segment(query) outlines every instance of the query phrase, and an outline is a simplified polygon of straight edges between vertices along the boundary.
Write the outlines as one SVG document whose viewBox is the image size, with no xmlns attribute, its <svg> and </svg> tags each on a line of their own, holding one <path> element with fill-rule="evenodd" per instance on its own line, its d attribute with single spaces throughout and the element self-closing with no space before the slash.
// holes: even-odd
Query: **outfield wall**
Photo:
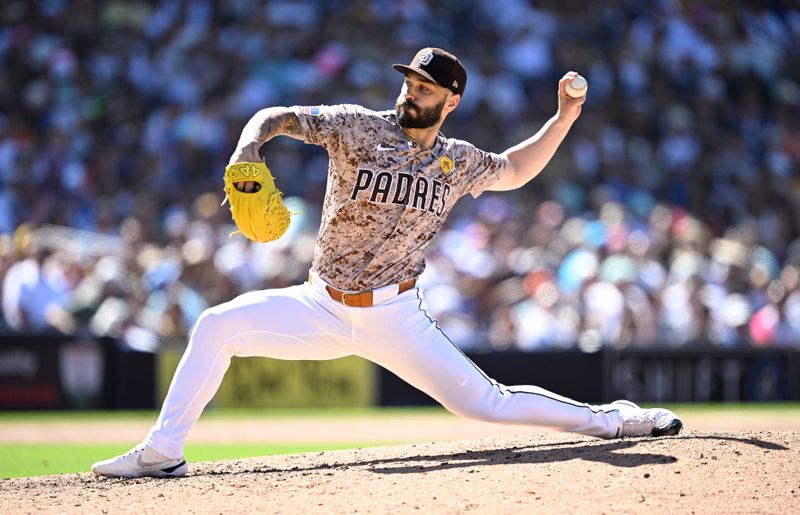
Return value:
<svg viewBox="0 0 800 515">
<path fill-rule="evenodd" d="M 693 349 L 628 351 L 522 353 L 514 352 L 469 355 L 491 377 L 505 385 L 534 384 L 572 398 L 589 402 L 602 402 L 617 398 L 628 398 L 643 402 L 721 402 L 800 401 L 800 351 L 771 349 L 727 351 L 698 347 Z M 181 348 L 168 348 L 158 355 L 120 350 L 111 339 L 73 339 L 62 337 L 0 337 L 0 409 L 149 409 L 160 405 L 182 352 Z M 284 361 L 261 358 L 235 358 L 218 393 L 212 402 L 218 407 L 264 407 L 404 405 L 428 405 L 434 401 L 388 372 L 360 358 L 351 357 L 332 361 Z"/>
<path fill-rule="evenodd" d="M 156 355 L 148 353 L 121 351 L 113 339 L 101 338 L 80 338 L 41 336 L 0 337 L 0 409 L 39 410 L 84 409 L 148 409 L 154 407 L 156 395 L 156 383 L 155 379 Z"/>
<path fill-rule="evenodd" d="M 800 400 L 800 351 L 753 350 L 725 351 L 697 348 L 693 350 L 603 351 L 589 354 L 578 352 L 521 353 L 517 352 L 482 354 L 471 354 L 470 358 L 493 379 L 505 385 L 534 384 L 571 398 L 588 402 L 606 402 L 611 399 L 626 398 L 644 402 L 743 402 Z M 426 395 L 410 387 L 391 373 L 381 370 L 378 379 L 380 389 L 378 401 L 379 405 L 422 405 L 434 403 Z"/>
</svg>

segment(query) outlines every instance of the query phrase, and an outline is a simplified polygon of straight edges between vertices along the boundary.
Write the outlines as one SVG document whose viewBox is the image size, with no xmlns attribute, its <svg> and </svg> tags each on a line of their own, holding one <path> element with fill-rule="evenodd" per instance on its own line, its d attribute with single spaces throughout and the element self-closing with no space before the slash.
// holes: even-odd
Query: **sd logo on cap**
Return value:
<svg viewBox="0 0 800 515">
<path fill-rule="evenodd" d="M 459 95 L 463 95 L 465 89 L 467 77 L 466 71 L 456 56 L 439 48 L 428 47 L 419 51 L 409 65 L 394 64 L 392 68 L 405 74 L 412 70 L 423 77 Z"/>
</svg>

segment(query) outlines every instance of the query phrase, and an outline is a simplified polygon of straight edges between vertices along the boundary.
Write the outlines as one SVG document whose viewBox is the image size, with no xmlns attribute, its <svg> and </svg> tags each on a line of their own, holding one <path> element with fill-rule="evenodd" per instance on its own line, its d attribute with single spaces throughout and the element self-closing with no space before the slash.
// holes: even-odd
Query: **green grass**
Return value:
<svg viewBox="0 0 800 515">
<path fill-rule="evenodd" d="M 93 462 L 122 454 L 128 450 L 130 446 L 110 444 L 14 444 L 12 445 L 0 445 L 0 478 L 26 477 L 56 474 L 89 472 Z M 186 458 L 190 462 L 221 460 L 261 456 L 358 448 L 368 447 L 363 443 L 317 443 L 256 444 L 188 444 L 185 450 Z"/>
</svg>

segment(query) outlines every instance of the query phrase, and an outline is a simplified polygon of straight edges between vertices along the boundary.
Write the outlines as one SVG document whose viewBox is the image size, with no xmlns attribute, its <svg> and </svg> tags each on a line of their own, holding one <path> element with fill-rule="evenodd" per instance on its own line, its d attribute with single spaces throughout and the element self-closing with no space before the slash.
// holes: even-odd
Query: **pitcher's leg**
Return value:
<svg viewBox="0 0 800 515">
<path fill-rule="evenodd" d="M 305 294 L 306 285 L 278 290 L 269 290 L 245 294 L 229 302 L 207 309 L 198 320 L 193 330 L 186 350 L 175 373 L 159 417 L 144 442 L 163 455 L 176 458 L 182 455 L 184 440 L 199 418 L 204 408 L 217 392 L 233 356 L 258 356 L 302 360 L 307 359 L 322 360 L 338 358 L 350 353 L 338 344 L 335 336 L 337 329 L 345 327 L 328 312 L 317 307 Z"/>
<path fill-rule="evenodd" d="M 492 422 L 552 427 L 560 430 L 601 437 L 613 437 L 618 435 L 622 422 L 619 412 L 613 405 L 595 406 L 575 401 L 535 386 L 505 386 L 490 378 L 451 342 L 426 313 L 421 299 L 413 299 L 409 302 L 395 302 L 392 306 L 403 311 L 403 315 L 382 317 L 379 311 L 369 327 L 364 326 L 363 337 L 359 339 L 359 348 L 365 357 L 388 369 L 410 384 L 428 394 L 450 411 L 460 416 Z"/>
</svg>

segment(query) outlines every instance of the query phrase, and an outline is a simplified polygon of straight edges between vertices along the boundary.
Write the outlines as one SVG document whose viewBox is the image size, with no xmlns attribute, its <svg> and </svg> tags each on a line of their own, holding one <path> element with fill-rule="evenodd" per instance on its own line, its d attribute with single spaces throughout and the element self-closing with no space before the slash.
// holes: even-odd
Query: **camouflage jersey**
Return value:
<svg viewBox="0 0 800 515">
<path fill-rule="evenodd" d="M 361 291 L 400 282 L 419 276 L 424 270 L 424 252 L 458 199 L 467 193 L 476 197 L 498 179 L 508 165 L 507 158 L 483 151 L 464 141 L 438 136 L 432 148 L 426 149 L 408 138 L 397 122 L 394 111 L 376 112 L 357 105 L 294 107 L 306 143 L 322 145 L 329 154 L 328 176 L 320 229 L 314 253 L 312 268 L 328 283 L 342 290 Z"/>
</svg>

